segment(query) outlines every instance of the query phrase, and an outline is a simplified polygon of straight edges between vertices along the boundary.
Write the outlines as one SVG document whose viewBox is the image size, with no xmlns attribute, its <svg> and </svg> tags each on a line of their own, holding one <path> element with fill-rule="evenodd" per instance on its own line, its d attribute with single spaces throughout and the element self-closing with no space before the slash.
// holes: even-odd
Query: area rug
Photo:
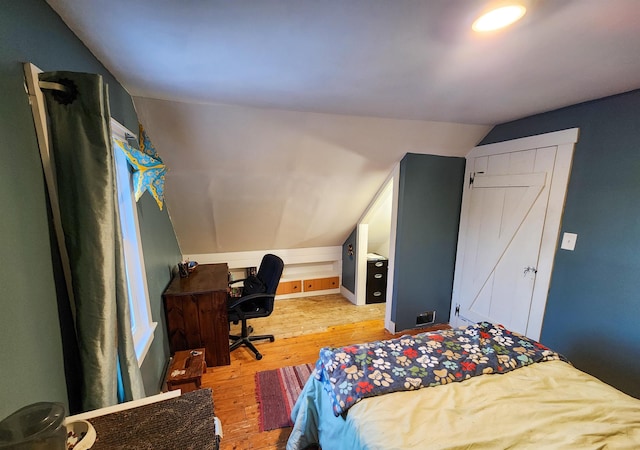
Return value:
<svg viewBox="0 0 640 450">
<path fill-rule="evenodd" d="M 289 366 L 273 370 L 257 372 L 255 376 L 256 388 L 256 398 L 259 405 L 259 416 L 260 432 L 264 431 L 293 426 L 290 417 L 291 411 L 303 387 L 314 368 L 314 364 L 310 363 L 294 366 Z"/>
</svg>

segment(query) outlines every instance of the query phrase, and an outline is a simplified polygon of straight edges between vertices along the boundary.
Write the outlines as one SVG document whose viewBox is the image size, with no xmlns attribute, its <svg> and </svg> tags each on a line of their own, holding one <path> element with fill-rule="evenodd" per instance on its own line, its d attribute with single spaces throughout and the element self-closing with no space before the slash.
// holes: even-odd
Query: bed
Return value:
<svg viewBox="0 0 640 450">
<path fill-rule="evenodd" d="M 302 450 L 318 443 L 324 450 L 391 449 L 496 449 L 521 448 L 640 449 L 640 401 L 621 392 L 574 367 L 561 356 L 537 342 L 494 324 L 483 322 L 471 326 L 337 348 L 322 348 L 313 374 L 307 382 L 292 411 L 293 428 L 287 444 L 287 450 Z"/>
</svg>

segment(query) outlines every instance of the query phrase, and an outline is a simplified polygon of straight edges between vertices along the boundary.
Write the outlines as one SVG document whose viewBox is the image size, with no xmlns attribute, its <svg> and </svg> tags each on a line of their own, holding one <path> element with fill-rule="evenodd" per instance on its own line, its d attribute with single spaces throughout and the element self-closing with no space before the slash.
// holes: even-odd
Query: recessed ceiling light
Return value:
<svg viewBox="0 0 640 450">
<path fill-rule="evenodd" d="M 511 5 L 507 5 L 496 8 L 480 16 L 472 25 L 472 29 L 477 32 L 484 32 L 496 30 L 507 26 L 522 18 L 526 12 L 526 8 L 522 5 L 518 4 L 513 4 Z"/>
</svg>

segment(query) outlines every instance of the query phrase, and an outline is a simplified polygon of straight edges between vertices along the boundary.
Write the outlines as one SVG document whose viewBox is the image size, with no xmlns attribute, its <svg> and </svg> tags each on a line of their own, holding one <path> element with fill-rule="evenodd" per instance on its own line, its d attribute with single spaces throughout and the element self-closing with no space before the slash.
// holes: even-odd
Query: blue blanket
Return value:
<svg viewBox="0 0 640 450">
<path fill-rule="evenodd" d="M 364 398 L 399 391 L 411 390 L 466 380 L 476 375 L 503 373 L 537 362 L 560 359 L 567 360 L 534 340 L 507 330 L 503 326 L 482 322 L 468 327 L 423 333 L 413 336 L 406 335 L 398 338 L 338 348 L 321 348 L 314 375 L 322 383 L 333 404 L 333 411 L 336 416 L 343 414 L 353 405 Z"/>
</svg>

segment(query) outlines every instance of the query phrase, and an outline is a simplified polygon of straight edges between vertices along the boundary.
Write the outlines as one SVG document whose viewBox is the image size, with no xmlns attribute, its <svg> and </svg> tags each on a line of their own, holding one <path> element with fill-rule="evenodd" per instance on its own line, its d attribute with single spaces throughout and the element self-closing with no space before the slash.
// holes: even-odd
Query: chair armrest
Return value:
<svg viewBox="0 0 640 450">
<path fill-rule="evenodd" d="M 247 278 L 243 279 L 234 280 L 228 283 L 228 286 L 232 286 L 232 285 L 237 283 L 244 282 L 246 279 Z"/>
</svg>

